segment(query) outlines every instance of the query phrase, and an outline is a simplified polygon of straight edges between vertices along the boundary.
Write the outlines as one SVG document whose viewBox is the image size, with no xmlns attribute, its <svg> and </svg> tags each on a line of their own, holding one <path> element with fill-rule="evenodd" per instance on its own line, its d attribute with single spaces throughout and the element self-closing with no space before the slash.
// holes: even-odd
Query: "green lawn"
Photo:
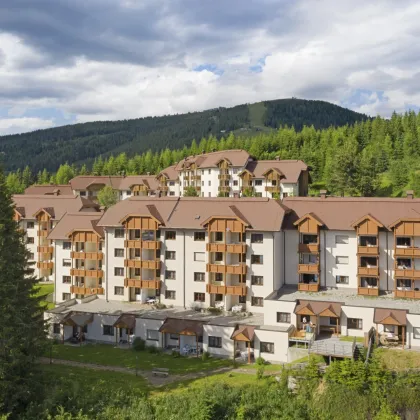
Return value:
<svg viewBox="0 0 420 420">
<path fill-rule="evenodd" d="M 341 338 L 340 336 L 340 341 L 353 342 L 354 338 L 355 337 L 349 336 L 342 336 Z M 364 339 L 363 337 L 356 337 L 356 343 L 363 343 Z"/>
<path fill-rule="evenodd" d="M 54 291 L 54 285 L 52 284 L 41 284 L 36 286 L 39 289 L 36 294 L 37 297 L 43 297 L 43 300 L 40 302 L 44 305 L 46 305 L 47 309 L 51 309 L 55 307 L 54 303 L 52 301 L 48 301 L 47 298 L 48 295 L 52 295 Z"/>
<path fill-rule="evenodd" d="M 381 361 L 385 368 L 389 369 L 398 370 L 403 370 L 413 368 L 420 368 L 420 354 L 419 352 L 403 350 L 378 348 L 374 352 L 374 357 L 378 357 L 380 361 Z"/>
<path fill-rule="evenodd" d="M 307 363 L 308 361 L 308 356 L 305 356 L 290 363 L 280 364 L 268 364 L 264 365 L 264 371 L 268 373 L 273 372 L 277 372 L 282 370 L 284 366 L 288 368 L 293 367 L 293 365 L 300 363 Z M 323 356 L 317 355 L 310 355 L 310 358 L 314 360 L 317 363 L 321 363 L 325 362 Z M 258 365 L 254 363 L 249 365 L 247 364 L 238 366 L 241 368 L 250 369 L 254 369 L 255 371 L 258 367 Z"/>
<path fill-rule="evenodd" d="M 152 354 L 146 351 L 136 352 L 130 349 L 124 349 L 116 348 L 112 345 L 100 344 L 95 345 L 91 344 L 84 345 L 80 347 L 58 344 L 53 346 L 52 357 L 54 358 L 61 359 L 112 366 L 120 366 L 133 369 L 136 367 L 136 355 L 137 357 L 137 367 L 141 370 L 150 370 L 156 367 L 161 368 L 168 368 L 172 374 L 182 374 L 206 370 L 215 369 L 231 365 L 231 361 L 224 359 L 210 358 L 204 361 L 200 358 L 190 357 L 181 357 L 175 358 L 170 355 L 164 354 Z"/>
</svg>

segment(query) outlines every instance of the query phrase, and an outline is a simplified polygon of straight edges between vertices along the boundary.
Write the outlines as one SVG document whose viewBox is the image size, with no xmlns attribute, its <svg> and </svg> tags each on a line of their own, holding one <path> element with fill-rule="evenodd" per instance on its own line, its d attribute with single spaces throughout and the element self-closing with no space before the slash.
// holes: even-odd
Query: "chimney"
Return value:
<svg viewBox="0 0 420 420">
<path fill-rule="evenodd" d="M 409 199 L 413 199 L 414 197 L 414 191 L 412 190 L 407 190 L 406 193 L 406 198 Z"/>
<path fill-rule="evenodd" d="M 280 156 L 276 156 L 275 159 L 277 161 L 281 160 L 280 159 Z"/>
<path fill-rule="evenodd" d="M 323 189 L 321 190 L 320 191 L 320 197 L 323 199 L 325 199 L 327 194 L 327 190 Z"/>
</svg>

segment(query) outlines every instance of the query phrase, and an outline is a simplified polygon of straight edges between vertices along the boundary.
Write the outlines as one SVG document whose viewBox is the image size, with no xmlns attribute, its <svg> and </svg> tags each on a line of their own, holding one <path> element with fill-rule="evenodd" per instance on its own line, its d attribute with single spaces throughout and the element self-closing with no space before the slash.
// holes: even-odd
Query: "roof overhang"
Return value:
<svg viewBox="0 0 420 420">
<path fill-rule="evenodd" d="M 400 218 L 390 225 L 389 226 L 390 229 L 397 227 L 400 224 L 404 222 L 420 222 L 420 218 Z"/>
<path fill-rule="evenodd" d="M 73 229 L 68 233 L 66 235 L 68 238 L 75 233 L 80 232 L 80 233 L 87 232 L 96 234 L 99 238 L 103 238 L 102 237 L 96 230 L 92 228 L 93 229 L 79 229 L 75 228 L 77 229 Z"/>
<path fill-rule="evenodd" d="M 160 225 L 164 224 L 159 220 L 157 218 L 150 214 L 140 214 L 130 213 L 125 216 L 118 222 L 121 224 L 125 224 L 129 219 L 134 218 L 150 218 L 154 220 Z"/>
<path fill-rule="evenodd" d="M 308 219 L 310 219 L 315 222 L 318 226 L 322 227 L 325 224 L 313 213 L 307 213 L 296 221 L 294 223 L 295 226 L 298 226 Z"/>
<path fill-rule="evenodd" d="M 93 322 L 93 314 L 91 313 L 75 312 L 72 311 L 63 318 L 60 322 L 60 324 L 68 326 L 74 326 L 83 327 Z"/>
<path fill-rule="evenodd" d="M 377 324 L 388 325 L 403 326 L 407 326 L 407 321 L 406 317 L 407 313 L 407 310 L 395 309 L 387 309 L 375 308 L 374 315 L 374 323 Z"/>
<path fill-rule="evenodd" d="M 366 214 L 366 215 L 353 222 L 351 226 L 355 228 L 365 221 L 368 220 L 372 222 L 378 226 L 379 228 L 383 228 L 385 226 L 370 214 Z"/>
</svg>

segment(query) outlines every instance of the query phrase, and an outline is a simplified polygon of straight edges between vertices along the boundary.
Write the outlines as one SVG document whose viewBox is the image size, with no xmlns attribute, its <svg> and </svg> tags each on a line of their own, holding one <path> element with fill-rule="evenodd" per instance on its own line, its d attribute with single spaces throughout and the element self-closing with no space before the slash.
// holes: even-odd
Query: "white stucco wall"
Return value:
<svg viewBox="0 0 420 420">
<path fill-rule="evenodd" d="M 234 327 L 230 327 L 213 325 L 204 325 L 203 338 L 203 351 L 207 351 L 212 354 L 223 357 L 233 358 L 234 345 L 234 341 L 230 339 L 231 336 L 234 330 Z M 216 348 L 208 346 L 208 337 L 211 336 L 222 337 L 222 348 Z"/>
</svg>

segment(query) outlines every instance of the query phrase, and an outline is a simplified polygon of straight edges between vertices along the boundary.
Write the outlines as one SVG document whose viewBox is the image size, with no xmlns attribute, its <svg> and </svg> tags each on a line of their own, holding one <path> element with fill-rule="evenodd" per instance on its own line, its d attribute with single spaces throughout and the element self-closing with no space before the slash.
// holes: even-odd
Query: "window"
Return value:
<svg viewBox="0 0 420 420">
<path fill-rule="evenodd" d="M 283 194 L 283 198 L 287 198 L 288 197 L 288 193 L 284 192 Z"/>
<path fill-rule="evenodd" d="M 171 280 L 175 280 L 176 278 L 176 271 L 170 270 L 166 270 L 165 273 L 165 279 Z"/>
<path fill-rule="evenodd" d="M 252 275 L 251 278 L 251 284 L 254 285 L 258 285 L 262 286 L 263 284 L 263 276 L 256 276 Z"/>
<path fill-rule="evenodd" d="M 62 266 L 65 267 L 71 267 L 71 259 L 63 259 L 62 262 Z"/>
<path fill-rule="evenodd" d="M 349 237 L 344 235 L 336 235 L 335 238 L 335 243 L 338 244 L 348 244 L 349 242 Z"/>
<path fill-rule="evenodd" d="M 194 252 L 194 261 L 205 261 L 205 253 L 203 252 Z"/>
<path fill-rule="evenodd" d="M 396 245 L 399 247 L 410 247 L 411 245 L 411 238 L 409 237 L 397 237 L 396 240 Z"/>
<path fill-rule="evenodd" d="M 215 255 L 215 262 L 222 262 L 223 260 L 223 253 L 221 252 L 216 252 Z"/>
<path fill-rule="evenodd" d="M 205 302 L 205 293 L 201 293 L 195 292 L 194 295 L 194 302 Z"/>
<path fill-rule="evenodd" d="M 211 174 L 211 169 L 209 169 L 208 172 L 208 174 Z"/>
<path fill-rule="evenodd" d="M 362 319 L 352 318 L 348 318 L 347 321 L 347 328 L 350 329 L 363 329 L 363 324 Z"/>
<path fill-rule="evenodd" d="M 277 313 L 277 322 L 280 323 L 291 323 L 291 315 L 290 313 L 278 312 Z"/>
<path fill-rule="evenodd" d="M 170 333 L 170 339 L 173 340 L 179 340 L 179 334 Z"/>
<path fill-rule="evenodd" d="M 34 238 L 32 237 L 27 237 L 26 243 L 29 244 L 34 244 Z"/>
<path fill-rule="evenodd" d="M 238 302 L 241 304 L 245 304 L 246 302 L 246 296 L 239 296 L 238 298 Z"/>
<path fill-rule="evenodd" d="M 176 291 L 166 290 L 165 293 L 165 298 L 168 299 L 175 300 L 176 298 Z"/>
<path fill-rule="evenodd" d="M 63 276 L 62 279 L 62 283 L 65 284 L 71 284 L 71 277 L 69 276 Z"/>
<path fill-rule="evenodd" d="M 339 319 L 334 317 L 329 317 L 329 325 L 334 326 L 340 325 L 339 324 Z"/>
<path fill-rule="evenodd" d="M 86 195 L 86 191 L 80 191 L 80 195 L 81 197 L 85 197 Z"/>
<path fill-rule="evenodd" d="M 261 297 L 254 297 L 254 295 L 251 299 L 251 306 L 256 306 L 263 307 L 263 298 Z"/>
<path fill-rule="evenodd" d="M 115 248 L 114 251 L 114 257 L 124 257 L 124 249 Z"/>
<path fill-rule="evenodd" d="M 238 173 L 238 169 L 233 169 L 233 174 L 237 174 Z"/>
<path fill-rule="evenodd" d="M 168 240 L 175 240 L 176 238 L 176 232 L 174 231 L 166 231 L 165 234 L 165 239 Z"/>
<path fill-rule="evenodd" d="M 263 264 L 263 256 L 261 255 L 257 255 L 253 254 L 252 256 L 251 254 L 251 264 Z"/>
<path fill-rule="evenodd" d="M 252 233 L 251 236 L 251 243 L 263 243 L 263 234 L 261 233 Z"/>
<path fill-rule="evenodd" d="M 420 339 L 420 327 L 413 327 L 413 338 L 416 339 Z"/>
<path fill-rule="evenodd" d="M 221 337 L 213 336 L 208 336 L 208 347 L 215 348 L 222 348 L 222 339 Z"/>
<path fill-rule="evenodd" d="M 63 293 L 62 295 L 62 299 L 63 301 L 70 300 L 71 298 L 71 294 L 69 293 Z"/>
<path fill-rule="evenodd" d="M 111 325 L 103 325 L 103 335 L 110 336 L 114 336 L 114 327 Z"/>
<path fill-rule="evenodd" d="M 260 192 L 255 192 L 255 195 L 253 196 L 258 197 L 262 197 L 262 193 Z"/>
<path fill-rule="evenodd" d="M 156 330 L 147 329 L 146 338 L 147 340 L 152 341 L 159 341 L 159 332 L 160 331 Z"/>
<path fill-rule="evenodd" d="M 54 323 L 53 326 L 53 334 L 60 334 L 61 332 L 61 325 L 58 323 Z"/>
<path fill-rule="evenodd" d="M 175 186 L 175 181 L 169 181 L 169 186 Z"/>
<path fill-rule="evenodd" d="M 132 193 L 131 190 L 127 190 L 126 193 L 127 196 L 131 196 Z"/>
<path fill-rule="evenodd" d="M 262 180 L 255 180 L 254 183 L 255 186 L 262 186 Z"/>
<path fill-rule="evenodd" d="M 343 276 L 337 275 L 336 278 L 336 284 L 349 284 L 349 276 Z"/>
<path fill-rule="evenodd" d="M 114 275 L 117 276 L 124 276 L 124 268 L 122 267 L 115 267 L 114 270 Z"/>
<path fill-rule="evenodd" d="M 208 183 L 208 186 L 211 186 L 211 181 L 209 179 Z"/>
<path fill-rule="evenodd" d="M 29 253 L 28 257 L 30 261 L 31 260 L 34 260 L 34 253 Z"/>
<path fill-rule="evenodd" d="M 274 354 L 274 343 L 264 342 L 260 342 L 260 352 L 263 353 L 269 353 Z"/>
<path fill-rule="evenodd" d="M 66 241 L 64 242 L 63 243 L 63 250 L 71 250 L 71 242 Z"/>
<path fill-rule="evenodd" d="M 27 229 L 33 229 L 34 227 L 34 222 L 30 221 L 32 222 L 27 222 L 26 225 Z"/>
<path fill-rule="evenodd" d="M 223 273 L 215 273 L 215 281 L 218 282 L 222 282 L 223 280 Z"/>
<path fill-rule="evenodd" d="M 194 232 L 194 241 L 205 241 L 205 232 Z"/>
<path fill-rule="evenodd" d="M 218 242 L 222 242 L 223 240 L 223 232 L 216 232 L 215 235 L 215 241 Z"/>
<path fill-rule="evenodd" d="M 336 256 L 336 264 L 348 264 L 349 262 L 349 257 L 347 256 Z"/>
<path fill-rule="evenodd" d="M 170 191 L 169 194 L 171 196 L 175 196 L 175 192 L 174 191 Z"/>
<path fill-rule="evenodd" d="M 238 181 L 236 180 L 233 181 L 233 186 L 238 186 Z"/>
<path fill-rule="evenodd" d="M 115 286 L 114 289 L 114 294 L 117 295 L 123 296 L 124 294 L 124 287 L 119 286 Z"/>
<path fill-rule="evenodd" d="M 166 251 L 165 254 L 165 258 L 168 260 L 175 260 L 176 258 L 176 252 L 174 251 Z"/>
<path fill-rule="evenodd" d="M 204 282 L 205 280 L 205 273 L 203 272 L 195 272 L 194 275 L 194 281 L 199 282 Z"/>
<path fill-rule="evenodd" d="M 120 228 L 116 228 L 118 229 L 115 229 L 115 238 L 124 238 L 124 229 Z"/>
<path fill-rule="evenodd" d="M 225 299 L 223 299 L 223 295 L 221 294 L 215 294 L 215 302 L 221 302 Z"/>
</svg>

